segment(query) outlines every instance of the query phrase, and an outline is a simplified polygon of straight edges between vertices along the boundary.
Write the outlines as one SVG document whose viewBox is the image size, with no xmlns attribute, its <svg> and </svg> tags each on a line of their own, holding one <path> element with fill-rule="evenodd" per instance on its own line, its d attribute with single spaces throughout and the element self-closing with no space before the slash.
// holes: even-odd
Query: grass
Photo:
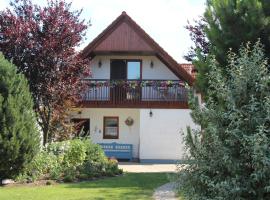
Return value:
<svg viewBox="0 0 270 200">
<path fill-rule="evenodd" d="M 128 173 L 124 175 L 117 177 L 103 179 L 95 181 L 77 183 L 63 184 L 54 185 L 46 186 L 32 186 L 4 187 L 0 188 L 0 200 L 103 200 L 107 199 L 112 200 L 140 200 L 151 199 L 154 189 L 159 186 L 168 182 L 166 173 Z"/>
</svg>

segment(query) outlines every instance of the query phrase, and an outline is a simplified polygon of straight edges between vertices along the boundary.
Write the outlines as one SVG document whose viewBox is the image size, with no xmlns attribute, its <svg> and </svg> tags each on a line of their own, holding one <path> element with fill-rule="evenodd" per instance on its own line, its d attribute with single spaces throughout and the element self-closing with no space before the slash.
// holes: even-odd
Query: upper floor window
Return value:
<svg viewBox="0 0 270 200">
<path fill-rule="evenodd" d="M 141 77 L 141 62 L 139 61 L 127 61 L 127 79 L 140 79 Z"/>
<path fill-rule="evenodd" d="M 111 64 L 110 69 L 111 73 L 110 77 L 112 80 L 127 79 L 133 79 L 137 80 L 141 78 L 141 61 L 139 60 L 129 60 L 113 59 L 112 61 L 111 59 Z"/>
</svg>

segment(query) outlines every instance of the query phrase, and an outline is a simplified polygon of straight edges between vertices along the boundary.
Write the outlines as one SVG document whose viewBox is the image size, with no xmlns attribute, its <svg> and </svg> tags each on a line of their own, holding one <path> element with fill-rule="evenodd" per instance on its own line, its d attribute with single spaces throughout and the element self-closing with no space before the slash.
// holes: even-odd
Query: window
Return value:
<svg viewBox="0 0 270 200">
<path fill-rule="evenodd" d="M 76 118 L 75 118 L 71 120 L 74 124 L 75 130 L 75 135 L 78 137 L 86 137 L 90 135 L 90 119 Z"/>
<path fill-rule="evenodd" d="M 119 137 L 119 118 L 117 117 L 104 117 L 104 126 L 103 135 L 103 139 L 118 139 Z"/>
<path fill-rule="evenodd" d="M 141 61 L 139 60 L 130 60 L 112 59 L 110 65 L 110 78 L 113 80 L 117 80 L 121 79 L 126 80 L 124 79 L 139 80 L 141 77 Z"/>
<path fill-rule="evenodd" d="M 141 62 L 137 61 L 128 61 L 127 64 L 127 79 L 140 79 L 141 75 Z"/>
</svg>

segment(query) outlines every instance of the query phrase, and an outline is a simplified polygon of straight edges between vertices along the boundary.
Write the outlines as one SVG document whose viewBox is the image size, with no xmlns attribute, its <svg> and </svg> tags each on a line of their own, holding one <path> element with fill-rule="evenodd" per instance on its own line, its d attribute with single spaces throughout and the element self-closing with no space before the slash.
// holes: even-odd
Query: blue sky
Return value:
<svg viewBox="0 0 270 200">
<path fill-rule="evenodd" d="M 91 41 L 117 17 L 124 11 L 140 25 L 146 32 L 170 54 L 173 58 L 179 62 L 185 62 L 183 56 L 188 50 L 192 43 L 189 37 L 189 32 L 183 27 L 187 24 L 187 20 L 192 21 L 204 12 L 205 0 L 73 0 L 72 2 L 73 8 L 78 9 L 83 8 L 82 17 L 91 21 L 92 26 L 87 30 L 87 40 L 82 44 L 81 49 L 87 45 Z M 0 10 L 4 9 L 8 4 L 9 0 L 0 0 Z M 32 0 L 40 4 L 45 4 L 47 0 Z"/>
</svg>

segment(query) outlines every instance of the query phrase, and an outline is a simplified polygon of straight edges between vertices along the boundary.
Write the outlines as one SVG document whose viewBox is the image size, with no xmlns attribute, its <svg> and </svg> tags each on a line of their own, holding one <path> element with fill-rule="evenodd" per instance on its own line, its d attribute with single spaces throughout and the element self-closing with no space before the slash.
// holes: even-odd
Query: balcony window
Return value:
<svg viewBox="0 0 270 200">
<path fill-rule="evenodd" d="M 141 75 L 141 62 L 137 61 L 128 61 L 127 64 L 127 79 L 136 79 L 136 80 L 140 79 Z"/>
<path fill-rule="evenodd" d="M 128 79 L 135 80 L 139 80 L 141 77 L 141 60 L 128 60 L 116 59 L 112 59 L 110 65 L 110 79 L 113 80 L 117 80 L 121 79 L 124 80 Z"/>
<path fill-rule="evenodd" d="M 119 118 L 117 117 L 104 117 L 104 126 L 103 135 L 103 139 L 118 139 L 119 137 Z"/>
</svg>

